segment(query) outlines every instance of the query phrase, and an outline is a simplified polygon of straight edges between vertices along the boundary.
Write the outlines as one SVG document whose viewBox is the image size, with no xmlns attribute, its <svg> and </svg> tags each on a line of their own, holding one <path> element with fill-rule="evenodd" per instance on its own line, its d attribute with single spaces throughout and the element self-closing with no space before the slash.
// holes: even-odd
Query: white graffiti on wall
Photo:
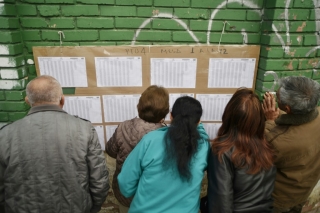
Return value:
<svg viewBox="0 0 320 213">
<path fill-rule="evenodd" d="M 0 13 L 2 16 L 2 14 L 5 10 L 5 4 L 1 3 L 0 6 Z"/>
<path fill-rule="evenodd" d="M 289 20 L 289 13 L 288 9 L 291 2 L 291 0 L 287 0 L 285 7 L 285 20 L 286 28 L 287 44 L 291 43 L 290 42 L 290 35 L 289 31 L 290 33 Z M 287 51 L 288 51 L 288 52 L 285 53 L 288 53 L 289 52 L 289 47 L 285 50 Z"/>
<path fill-rule="evenodd" d="M 315 33 L 317 40 L 317 45 L 320 45 L 320 23 L 318 22 L 316 22 L 316 33 Z M 320 9 L 315 8 L 315 19 L 318 20 L 320 19 Z M 306 55 L 307 57 L 315 51 L 320 48 L 320 46 L 319 46 L 312 48 Z M 316 0 L 313 0 L 314 6 L 316 7 L 320 7 L 320 1 Z M 318 68 L 320 66 L 318 63 L 318 66 L 315 68 Z"/>
<path fill-rule="evenodd" d="M 210 44 L 210 36 L 212 25 L 213 20 L 216 15 L 220 10 L 223 7 L 228 3 L 232 3 L 234 2 L 238 3 L 242 5 L 242 4 L 250 8 L 257 8 L 259 7 L 255 4 L 249 1 L 239 0 L 230 0 L 227 2 L 228 1 L 223 2 L 219 5 L 217 7 L 211 14 L 208 26 L 207 37 L 207 44 Z M 258 10 L 253 10 L 256 12 L 261 16 L 262 14 L 263 13 Z"/>
<path fill-rule="evenodd" d="M 242 28 L 241 33 L 243 36 L 243 44 L 247 44 L 248 42 L 248 37 L 246 32 L 244 28 L 243 30 Z"/>
<path fill-rule="evenodd" d="M 275 91 L 275 87 L 276 87 L 279 80 L 279 78 L 276 72 L 272 71 L 269 71 L 265 72 L 264 76 L 271 75 L 275 78 L 274 79 L 273 84 L 271 88 L 267 88 L 263 86 L 262 88 L 263 92 L 266 91 Z"/>
<path fill-rule="evenodd" d="M 285 53 L 289 53 L 289 46 L 286 46 L 286 45 L 280 34 L 279 34 L 277 29 L 274 24 L 272 24 L 272 28 L 279 40 L 281 44 L 283 49 L 285 52 Z"/>
<path fill-rule="evenodd" d="M 0 45 L 0 55 L 5 55 L 9 54 L 9 50 L 8 45 Z"/>
<path fill-rule="evenodd" d="M 196 43 L 200 44 L 199 40 L 195 34 L 191 31 L 185 22 L 172 14 L 168 13 L 159 13 L 154 15 L 146 20 L 140 25 L 135 34 L 132 40 L 131 44 L 134 45 L 142 29 L 154 19 L 157 18 L 167 18 L 171 19 L 181 25 L 189 34 Z M 284 18 L 286 29 L 286 42 L 279 33 L 277 28 L 272 22 L 272 29 L 277 37 L 281 45 L 283 50 L 286 54 L 290 54 L 290 48 L 291 40 L 290 35 L 289 12 L 289 8 L 292 0 L 286 0 L 285 5 L 284 14 Z M 248 0 L 229 0 L 223 2 L 214 9 L 211 14 L 208 25 L 207 34 L 207 39 L 206 43 L 210 46 L 210 37 L 213 21 L 217 13 L 225 6 L 229 3 L 238 3 L 252 9 L 259 8 L 256 4 Z M 317 44 L 319 46 L 312 47 L 306 55 L 306 58 L 315 51 L 320 48 L 320 23 L 316 22 L 316 26 Z M 274 83 L 272 88 L 268 89 L 264 87 L 262 89 L 265 91 L 269 91 L 274 90 L 279 78 L 276 72 L 272 71 L 268 71 L 263 75 L 272 75 L 274 78 Z M 314 0 L 313 1 L 315 8 L 315 19 L 318 20 L 320 19 L 320 9 L 317 9 L 317 7 L 320 7 L 320 1 Z M 243 44 L 248 44 L 248 36 L 245 29 L 241 29 L 241 33 L 243 37 Z M 263 15 L 263 10 L 251 10 L 257 13 L 261 16 Z M 222 30 L 219 44 L 220 44 L 225 28 L 225 21 Z M 320 65 L 320 60 L 319 63 L 313 68 L 318 68 Z"/>
<path fill-rule="evenodd" d="M 186 30 L 197 44 L 200 44 L 198 39 L 194 34 L 188 27 L 187 24 L 177 17 L 172 14 L 168 13 L 161 13 L 161 12 L 155 15 L 154 15 L 146 20 L 140 25 L 135 34 L 132 40 L 131 44 L 134 45 L 138 36 L 143 28 L 154 19 L 157 18 L 169 18 L 178 23 Z M 228 3 L 237 2 L 235 3 L 243 4 L 248 7 L 251 8 L 257 8 L 259 7 L 255 4 L 249 1 L 239 0 L 229 0 L 228 2 L 226 1 L 220 4 L 211 14 L 210 19 L 208 24 L 207 39 L 207 44 L 210 44 L 210 36 L 212 25 L 213 20 L 215 16 L 220 10 L 223 7 Z M 244 36 L 244 33 L 245 29 L 242 29 L 241 34 L 245 37 L 244 40 L 247 44 L 247 36 Z M 256 12 L 261 16 L 263 13 L 259 10 L 253 10 Z M 225 28 L 221 29 L 224 30 L 224 29 Z"/>
<path fill-rule="evenodd" d="M 169 18 L 175 21 L 183 27 L 190 35 L 197 44 L 201 44 L 199 42 L 199 40 L 194 34 L 192 31 L 190 31 L 186 23 L 185 23 L 176 16 L 173 15 L 169 13 L 160 13 L 156 15 L 155 15 L 150 18 L 146 20 L 140 25 L 133 38 L 131 44 L 134 45 L 136 41 L 136 39 L 139 35 L 141 30 L 142 29 L 155 18 Z"/>
</svg>

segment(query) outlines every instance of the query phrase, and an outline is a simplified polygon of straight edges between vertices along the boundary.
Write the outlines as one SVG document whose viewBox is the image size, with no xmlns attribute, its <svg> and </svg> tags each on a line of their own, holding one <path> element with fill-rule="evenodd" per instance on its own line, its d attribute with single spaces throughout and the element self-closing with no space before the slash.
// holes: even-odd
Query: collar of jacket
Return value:
<svg viewBox="0 0 320 213">
<path fill-rule="evenodd" d="M 27 116 L 34 113 L 48 111 L 56 111 L 66 113 L 68 112 L 66 112 L 57 105 L 51 104 L 47 104 L 49 105 L 41 105 L 32 107 L 28 113 Z"/>
<path fill-rule="evenodd" d="M 310 122 L 316 118 L 318 118 L 317 117 L 319 113 L 317 107 L 315 110 L 310 112 L 306 114 L 284 114 L 275 120 L 275 123 L 279 125 L 301 125 Z"/>
</svg>

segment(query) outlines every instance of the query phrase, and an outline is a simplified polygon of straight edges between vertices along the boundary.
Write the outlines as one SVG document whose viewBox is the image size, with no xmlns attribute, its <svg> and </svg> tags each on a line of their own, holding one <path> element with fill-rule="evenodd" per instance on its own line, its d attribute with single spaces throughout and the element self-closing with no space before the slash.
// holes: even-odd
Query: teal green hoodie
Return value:
<svg viewBox="0 0 320 213">
<path fill-rule="evenodd" d="M 165 168 L 162 163 L 165 159 L 165 148 L 164 139 L 169 127 L 164 127 L 150 132 L 144 136 L 127 158 L 118 177 L 119 186 L 122 194 L 127 197 L 134 196 L 133 200 L 130 206 L 129 213 L 198 213 L 199 209 L 201 184 L 207 165 L 208 152 L 210 148 L 208 136 L 204 129 L 202 124 L 199 124 L 197 128 L 201 137 L 198 141 L 198 151 L 191 161 L 190 169 L 192 176 L 191 181 L 182 180 L 176 167 Z"/>
</svg>

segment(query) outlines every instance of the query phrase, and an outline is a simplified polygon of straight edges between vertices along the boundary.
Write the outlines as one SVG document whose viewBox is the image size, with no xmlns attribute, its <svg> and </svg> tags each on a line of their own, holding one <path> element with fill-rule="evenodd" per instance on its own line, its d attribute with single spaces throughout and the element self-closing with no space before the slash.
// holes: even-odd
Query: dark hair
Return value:
<svg viewBox="0 0 320 213">
<path fill-rule="evenodd" d="M 201 105 L 199 101 L 191 97 L 187 96 L 184 96 L 177 99 L 173 105 L 171 114 L 173 118 L 172 122 L 168 129 L 165 140 L 166 153 L 167 157 L 165 163 L 175 162 L 176 165 L 181 178 L 189 181 L 191 177 L 190 167 L 190 163 L 191 159 L 196 152 L 198 147 L 198 140 L 200 136 L 199 132 L 197 131 L 197 127 L 201 117 L 202 113 L 202 109 Z"/>
<path fill-rule="evenodd" d="M 157 123 L 161 121 L 161 119 L 165 118 L 169 111 L 169 96 L 168 91 L 164 88 L 160 86 L 152 85 L 147 88 L 142 94 L 139 100 L 139 102 L 137 106 L 139 117 L 144 120 L 148 122 Z"/>
<path fill-rule="evenodd" d="M 265 119 L 261 104 L 257 95 L 251 90 L 244 88 L 240 88 L 232 97 L 225 108 L 222 118 L 222 125 L 218 132 L 217 138 L 214 139 L 212 145 L 212 151 L 217 154 L 220 160 L 222 159 L 222 155 L 227 152 L 232 148 L 234 148 L 231 157 L 232 163 L 238 168 L 247 168 L 247 174 L 255 174 L 261 171 L 270 169 L 273 165 L 274 154 L 271 145 L 266 140 L 264 135 L 265 123 Z"/>
</svg>

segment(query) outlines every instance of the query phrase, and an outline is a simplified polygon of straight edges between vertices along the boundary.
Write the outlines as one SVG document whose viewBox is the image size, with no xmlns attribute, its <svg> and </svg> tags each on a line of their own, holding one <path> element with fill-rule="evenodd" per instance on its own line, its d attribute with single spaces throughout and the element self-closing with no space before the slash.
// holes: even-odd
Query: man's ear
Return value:
<svg viewBox="0 0 320 213">
<path fill-rule="evenodd" d="M 65 99 L 64 95 L 62 95 L 59 103 L 60 108 L 62 109 L 64 105 L 65 101 Z"/>
<path fill-rule="evenodd" d="M 25 98 L 25 102 L 31 107 L 32 107 L 29 101 L 27 95 Z"/>
<path fill-rule="evenodd" d="M 284 108 L 285 108 L 285 112 L 288 114 L 289 114 L 291 113 L 291 109 L 289 105 L 285 105 Z"/>
</svg>

